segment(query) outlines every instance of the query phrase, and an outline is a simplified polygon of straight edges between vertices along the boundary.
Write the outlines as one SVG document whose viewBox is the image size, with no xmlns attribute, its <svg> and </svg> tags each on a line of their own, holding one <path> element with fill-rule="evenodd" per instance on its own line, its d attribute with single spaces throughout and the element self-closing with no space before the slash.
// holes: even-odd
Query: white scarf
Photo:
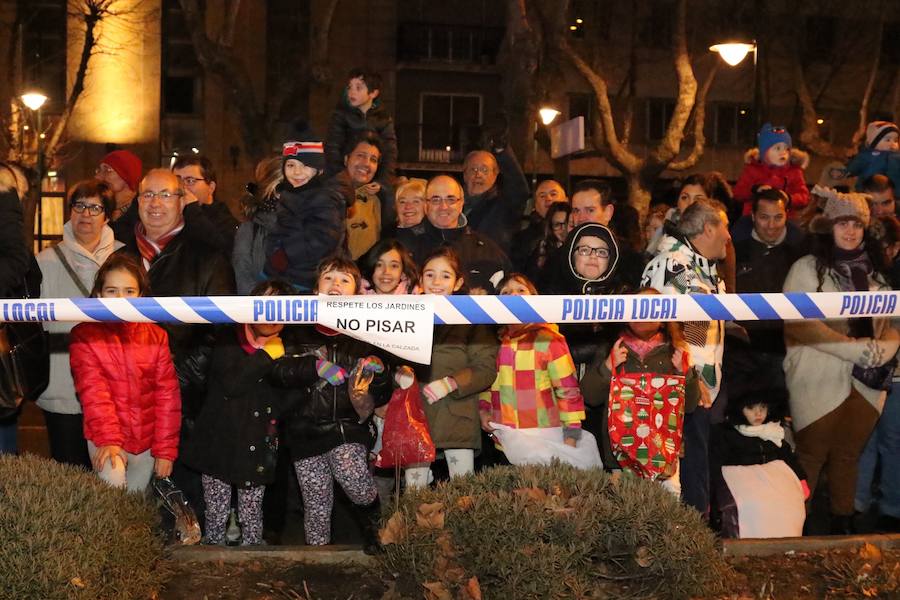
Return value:
<svg viewBox="0 0 900 600">
<path fill-rule="evenodd" d="M 768 422 L 758 426 L 742 425 L 735 426 L 736 430 L 743 435 L 749 437 L 757 437 L 771 442 L 780 448 L 784 439 L 785 435 L 784 429 L 779 422 Z"/>
</svg>

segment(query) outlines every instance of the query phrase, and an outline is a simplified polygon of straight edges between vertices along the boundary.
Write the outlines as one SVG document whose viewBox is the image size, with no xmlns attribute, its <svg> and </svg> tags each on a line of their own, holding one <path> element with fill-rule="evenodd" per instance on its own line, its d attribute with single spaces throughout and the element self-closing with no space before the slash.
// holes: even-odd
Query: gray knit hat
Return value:
<svg viewBox="0 0 900 600">
<path fill-rule="evenodd" d="M 858 193 L 844 193 L 838 192 L 834 189 L 817 185 L 812 189 L 812 194 L 825 199 L 824 216 L 832 222 L 847 218 L 854 218 L 860 221 L 864 226 L 868 227 L 870 220 L 869 202 L 871 198 L 868 194 Z"/>
</svg>

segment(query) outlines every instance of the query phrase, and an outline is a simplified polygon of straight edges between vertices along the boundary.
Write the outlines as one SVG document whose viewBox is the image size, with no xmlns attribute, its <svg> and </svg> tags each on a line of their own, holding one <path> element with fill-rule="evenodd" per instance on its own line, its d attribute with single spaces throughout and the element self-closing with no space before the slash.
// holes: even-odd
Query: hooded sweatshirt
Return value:
<svg viewBox="0 0 900 600">
<path fill-rule="evenodd" d="M 620 254 L 618 245 L 612 232 L 606 226 L 594 223 L 585 223 L 575 228 L 567 237 L 561 249 L 568 258 L 566 262 L 568 269 L 563 275 L 561 282 L 563 288 L 559 293 L 596 295 L 610 293 L 615 284 L 615 276 Z M 592 279 L 578 273 L 575 266 L 575 249 L 582 244 L 582 239 L 589 236 L 601 239 L 607 246 L 609 250 L 609 255 L 607 268 L 599 277 Z"/>
</svg>

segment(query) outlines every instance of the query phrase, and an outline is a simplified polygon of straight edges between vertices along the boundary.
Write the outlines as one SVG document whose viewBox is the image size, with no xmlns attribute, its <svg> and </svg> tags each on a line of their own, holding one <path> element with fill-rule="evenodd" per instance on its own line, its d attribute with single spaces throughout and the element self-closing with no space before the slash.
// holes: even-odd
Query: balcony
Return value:
<svg viewBox="0 0 900 600">
<path fill-rule="evenodd" d="M 478 148 L 482 132 L 482 125 L 436 125 L 410 124 L 408 125 L 399 125 L 397 129 L 399 149 L 398 162 L 404 165 L 427 163 L 436 165 L 445 164 L 461 164 L 466 154 L 470 151 Z"/>
<path fill-rule="evenodd" d="M 433 24 L 427 23 L 403 23 L 398 26 L 397 47 L 398 67 L 406 66 L 465 67 L 491 67 L 495 65 L 505 29 L 494 27 L 479 27 Z"/>
</svg>

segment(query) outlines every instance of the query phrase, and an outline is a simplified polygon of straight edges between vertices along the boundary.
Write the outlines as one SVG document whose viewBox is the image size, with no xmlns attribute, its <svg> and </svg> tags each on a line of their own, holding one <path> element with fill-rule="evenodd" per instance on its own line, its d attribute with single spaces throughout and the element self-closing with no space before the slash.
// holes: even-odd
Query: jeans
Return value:
<svg viewBox="0 0 900 600">
<path fill-rule="evenodd" d="M 155 460 L 149 449 L 137 455 L 122 450 L 127 459 L 127 463 L 123 465 L 119 459 L 114 462 L 106 460 L 98 474 L 100 478 L 114 487 L 123 488 L 132 493 L 143 493 L 149 484 L 154 472 Z M 93 442 L 87 441 L 88 454 L 93 458 L 99 449 Z"/>
<path fill-rule="evenodd" d="M 888 396 L 882 413 L 867 443 L 858 463 L 859 472 L 856 485 L 855 509 L 864 513 L 869 508 L 873 500 L 872 487 L 876 466 L 880 461 L 881 469 L 880 483 L 881 497 L 879 504 L 881 514 L 900 519 L 900 467 L 897 463 L 900 456 L 900 384 L 896 383 Z"/>
</svg>

